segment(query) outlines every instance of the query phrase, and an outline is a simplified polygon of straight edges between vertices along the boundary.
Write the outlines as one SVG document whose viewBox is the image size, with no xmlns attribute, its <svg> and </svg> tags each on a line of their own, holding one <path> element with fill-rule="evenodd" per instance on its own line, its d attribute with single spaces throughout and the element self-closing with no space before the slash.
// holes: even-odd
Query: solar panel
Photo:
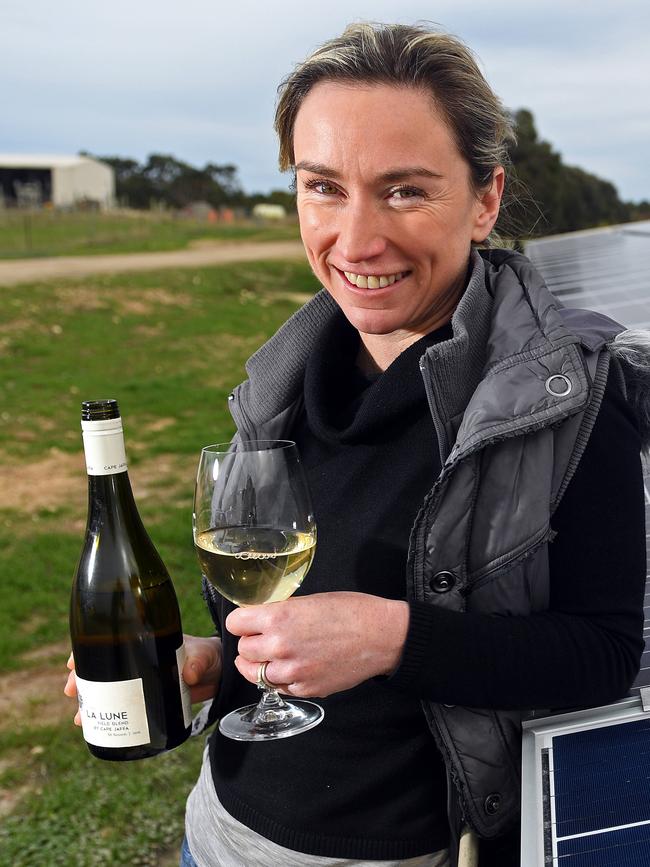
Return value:
<svg viewBox="0 0 650 867">
<path fill-rule="evenodd" d="M 524 722 L 523 747 L 522 867 L 627 867 L 631 865 L 650 866 L 650 714 L 644 710 L 639 698 L 630 698 L 605 708 L 594 709 Z"/>
<path fill-rule="evenodd" d="M 645 823 L 650 837 L 650 718 L 635 722 L 555 736 L 553 747 L 553 784 L 555 799 L 555 819 L 557 838 L 565 842 L 597 833 L 603 829 Z"/>
<path fill-rule="evenodd" d="M 641 668 L 628 698 L 608 706 L 524 721 L 522 776 L 522 867 L 650 867 L 650 574 L 646 579 L 644 635 L 646 639 Z M 595 309 L 631 328 L 650 328 L 650 221 L 538 240 L 527 245 L 526 253 L 544 277 L 550 289 L 565 306 Z M 646 548 L 650 559 L 648 528 L 650 524 L 650 466 L 645 462 Z"/>
<path fill-rule="evenodd" d="M 575 233 L 531 242 L 526 246 L 526 253 L 543 275 L 549 287 L 566 306 L 585 307 L 598 310 L 630 327 L 650 327 L 650 221 L 599 230 Z"/>
</svg>

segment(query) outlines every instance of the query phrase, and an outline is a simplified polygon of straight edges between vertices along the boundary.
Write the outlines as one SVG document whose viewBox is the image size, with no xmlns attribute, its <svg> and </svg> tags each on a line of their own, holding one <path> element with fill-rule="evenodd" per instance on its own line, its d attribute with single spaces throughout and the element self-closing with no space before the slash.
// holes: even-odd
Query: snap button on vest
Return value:
<svg viewBox="0 0 650 867">
<path fill-rule="evenodd" d="M 450 591 L 454 586 L 456 584 L 457 578 L 454 573 L 447 571 L 440 571 L 434 575 L 430 582 L 430 586 L 433 591 L 437 593 L 445 593 Z"/>
<path fill-rule="evenodd" d="M 489 815 L 495 815 L 499 811 L 501 804 L 502 799 L 500 794 L 496 793 L 491 793 L 493 794 L 488 795 L 484 803 L 484 808 L 485 812 Z"/>
<path fill-rule="evenodd" d="M 545 390 L 551 395 L 555 397 L 567 396 L 572 390 L 572 384 L 570 379 L 566 375 L 561 374 L 549 376 L 545 382 Z"/>
</svg>

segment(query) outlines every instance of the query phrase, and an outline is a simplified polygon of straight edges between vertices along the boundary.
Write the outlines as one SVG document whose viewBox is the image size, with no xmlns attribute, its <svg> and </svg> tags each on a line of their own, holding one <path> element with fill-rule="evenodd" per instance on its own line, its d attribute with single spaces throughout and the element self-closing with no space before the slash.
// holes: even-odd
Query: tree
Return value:
<svg viewBox="0 0 650 867">
<path fill-rule="evenodd" d="M 113 167 L 116 175 L 116 192 L 118 199 L 135 208 L 149 208 L 153 202 L 161 202 L 173 208 L 182 208 L 195 201 L 205 201 L 217 208 L 221 206 L 241 206 L 246 198 L 238 179 L 236 165 L 208 163 L 201 170 L 168 154 L 152 153 L 142 166 L 134 159 L 111 156 L 97 158 Z"/>
<path fill-rule="evenodd" d="M 521 108 L 513 114 L 517 143 L 510 146 L 509 153 L 514 176 L 509 183 L 515 222 L 519 225 L 521 234 L 548 234 L 625 221 L 631 218 L 631 205 L 621 201 L 613 184 L 579 168 L 565 165 L 560 156 L 549 143 L 539 138 L 532 111 Z M 505 220 L 500 230 L 509 234 Z"/>
</svg>

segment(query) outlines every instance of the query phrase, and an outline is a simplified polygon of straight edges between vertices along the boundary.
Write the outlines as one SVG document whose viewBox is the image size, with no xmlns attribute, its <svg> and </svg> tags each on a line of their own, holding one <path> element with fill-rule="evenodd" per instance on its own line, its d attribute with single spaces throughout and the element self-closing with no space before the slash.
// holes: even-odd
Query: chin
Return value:
<svg viewBox="0 0 650 867">
<path fill-rule="evenodd" d="M 348 310 L 341 308 L 348 321 L 355 329 L 364 334 L 381 335 L 386 335 L 405 328 L 405 323 L 395 317 L 394 314 L 390 315 L 381 311 L 363 310 Z"/>
</svg>

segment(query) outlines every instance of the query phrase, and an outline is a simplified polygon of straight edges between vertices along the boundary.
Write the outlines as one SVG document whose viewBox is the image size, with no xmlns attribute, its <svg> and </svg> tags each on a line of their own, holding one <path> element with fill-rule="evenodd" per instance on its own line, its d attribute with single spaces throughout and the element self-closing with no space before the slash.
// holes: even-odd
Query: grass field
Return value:
<svg viewBox="0 0 650 867">
<path fill-rule="evenodd" d="M 71 255 L 83 255 L 171 250 L 185 248 L 191 244 L 209 241 L 218 242 L 293 240 L 299 237 L 298 225 L 291 222 L 275 226 L 264 226 L 253 223 L 217 224 L 177 217 L 171 214 L 151 212 L 107 213 L 66 213 L 53 211 L 21 212 L 13 210 L 0 210 L 0 259 Z"/>
<path fill-rule="evenodd" d="M 79 425 L 81 399 L 116 396 L 123 411 L 131 477 L 143 519 L 173 576 L 187 632 L 203 634 L 212 627 L 203 605 L 190 528 L 194 470 L 201 445 L 228 438 L 232 431 L 226 395 L 244 375 L 243 362 L 315 288 L 306 264 L 271 262 L 200 270 L 172 271 L 0 289 L 0 627 L 0 867 L 169 865 L 182 835 L 184 801 L 198 771 L 203 743 L 199 737 L 168 755 L 133 764 L 102 763 L 90 757 L 71 719 L 74 709 L 62 695 L 68 649 L 67 612 L 70 584 L 85 524 L 86 486 Z"/>
</svg>

